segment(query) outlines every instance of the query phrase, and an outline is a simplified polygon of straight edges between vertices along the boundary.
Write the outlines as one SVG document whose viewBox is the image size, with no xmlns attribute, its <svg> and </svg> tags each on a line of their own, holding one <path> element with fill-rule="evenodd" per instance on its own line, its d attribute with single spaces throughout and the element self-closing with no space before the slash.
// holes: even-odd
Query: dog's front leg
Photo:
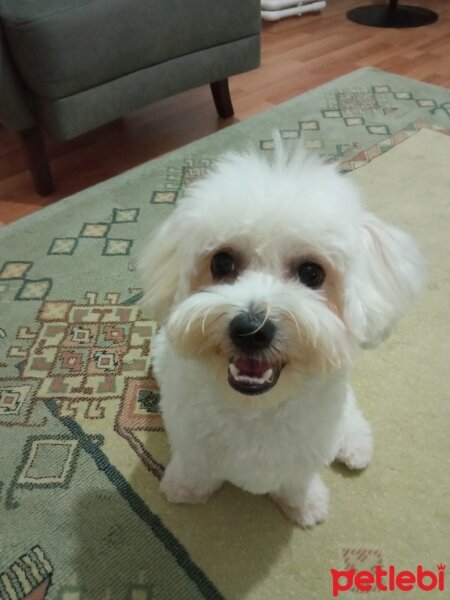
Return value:
<svg viewBox="0 0 450 600">
<path fill-rule="evenodd" d="M 290 483 L 281 487 L 280 491 L 270 494 L 286 516 L 292 521 L 305 528 L 311 527 L 325 520 L 328 514 L 329 492 L 318 473 L 314 473 L 312 476 L 296 483 Z"/>
<path fill-rule="evenodd" d="M 370 425 L 363 416 L 357 404 L 355 396 L 350 386 L 348 386 L 341 427 L 338 451 L 336 456 L 336 460 L 344 464 L 351 469 L 363 469 L 367 467 L 372 459 L 373 451 L 373 440 L 372 431 Z"/>
<path fill-rule="evenodd" d="M 161 489 L 168 501 L 174 503 L 202 503 L 206 502 L 210 495 L 221 486 L 222 481 L 212 476 L 209 472 L 208 466 L 202 457 L 196 457 L 189 453 L 175 452 L 167 468 L 161 481 Z"/>
</svg>

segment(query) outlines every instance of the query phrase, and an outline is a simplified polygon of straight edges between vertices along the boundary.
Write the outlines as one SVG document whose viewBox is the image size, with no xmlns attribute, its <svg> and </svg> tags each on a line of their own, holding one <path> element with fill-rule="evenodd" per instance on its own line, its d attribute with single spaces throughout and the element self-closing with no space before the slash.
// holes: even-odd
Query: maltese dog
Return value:
<svg viewBox="0 0 450 600">
<path fill-rule="evenodd" d="M 327 518 L 329 493 L 318 471 L 336 459 L 352 469 L 363 469 L 370 463 L 373 447 L 371 428 L 360 411 L 348 379 L 349 369 L 358 347 L 374 347 L 382 341 L 422 287 L 422 260 L 410 236 L 365 210 L 355 184 L 315 156 L 308 156 L 302 147 L 286 149 L 276 135 L 274 157 L 270 160 L 256 152 L 230 153 L 222 157 L 208 175 L 192 185 L 169 218 L 156 231 L 138 262 L 144 283 L 143 308 L 162 325 L 152 347 L 154 373 L 160 385 L 162 413 L 171 448 L 171 459 L 160 485 L 169 502 L 202 503 L 226 481 L 255 494 L 269 494 L 291 520 L 307 528 Z"/>
</svg>

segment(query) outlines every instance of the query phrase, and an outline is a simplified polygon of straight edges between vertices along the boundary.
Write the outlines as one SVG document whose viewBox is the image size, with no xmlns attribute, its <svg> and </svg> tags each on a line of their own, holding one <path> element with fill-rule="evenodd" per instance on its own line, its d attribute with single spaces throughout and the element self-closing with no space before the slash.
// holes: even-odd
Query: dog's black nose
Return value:
<svg viewBox="0 0 450 600">
<path fill-rule="evenodd" d="M 230 337 L 236 347 L 244 352 L 249 354 L 253 352 L 262 350 L 268 347 L 272 341 L 275 334 L 276 329 L 273 322 L 261 315 L 250 312 L 243 312 L 234 317 L 230 323 L 229 330 Z"/>
</svg>

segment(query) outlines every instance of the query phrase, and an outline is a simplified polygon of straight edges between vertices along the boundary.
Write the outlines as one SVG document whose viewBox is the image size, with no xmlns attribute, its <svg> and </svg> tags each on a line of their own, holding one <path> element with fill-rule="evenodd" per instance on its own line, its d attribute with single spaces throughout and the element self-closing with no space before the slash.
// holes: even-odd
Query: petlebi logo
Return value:
<svg viewBox="0 0 450 600">
<path fill-rule="evenodd" d="M 445 564 L 438 564 L 435 570 L 426 569 L 421 565 L 417 565 L 414 570 L 397 570 L 393 564 L 384 569 L 381 564 L 376 564 L 372 570 L 358 570 L 354 568 L 344 570 L 330 569 L 333 597 L 337 597 L 352 589 L 365 592 L 371 591 L 390 592 L 398 591 L 405 592 L 420 590 L 424 592 L 445 592 Z"/>
</svg>

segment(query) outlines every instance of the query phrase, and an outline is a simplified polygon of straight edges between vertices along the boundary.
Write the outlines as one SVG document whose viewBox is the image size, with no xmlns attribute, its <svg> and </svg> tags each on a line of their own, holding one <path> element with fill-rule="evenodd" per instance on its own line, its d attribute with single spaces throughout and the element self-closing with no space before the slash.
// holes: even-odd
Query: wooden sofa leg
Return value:
<svg viewBox="0 0 450 600">
<path fill-rule="evenodd" d="M 23 144 L 26 157 L 33 181 L 36 192 L 42 196 L 46 196 L 50 194 L 54 191 L 54 186 L 50 169 L 48 158 L 42 133 L 39 127 L 37 126 L 21 131 L 20 134 Z"/>
<path fill-rule="evenodd" d="M 216 109 L 220 117 L 224 118 L 228 118 L 234 116 L 234 111 L 230 95 L 228 79 L 229 78 L 217 81 L 210 84 L 211 89 Z"/>
</svg>

